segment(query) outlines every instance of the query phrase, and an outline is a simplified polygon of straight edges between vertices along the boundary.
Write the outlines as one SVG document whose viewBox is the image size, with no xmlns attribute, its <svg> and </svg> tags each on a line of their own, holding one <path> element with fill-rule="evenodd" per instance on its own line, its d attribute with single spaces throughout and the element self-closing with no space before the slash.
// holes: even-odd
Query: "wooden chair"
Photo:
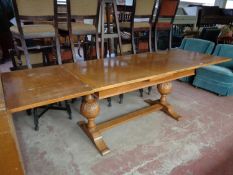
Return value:
<svg viewBox="0 0 233 175">
<path fill-rule="evenodd" d="M 38 1 L 34 0 L 12 0 L 13 4 L 14 10 L 17 26 L 12 26 L 10 29 L 13 37 L 15 49 L 20 60 L 20 51 L 24 51 L 23 52 L 26 58 L 26 63 L 28 68 L 32 68 L 30 59 L 29 50 L 38 49 L 44 49 L 53 47 L 53 45 L 37 45 L 31 47 L 27 45 L 26 41 L 34 39 L 53 38 L 56 44 L 56 59 L 58 64 L 62 64 L 60 53 L 60 46 L 58 33 L 57 20 L 57 15 L 56 0 L 42 0 Z M 31 22 L 27 25 L 22 22 Z"/>
<path fill-rule="evenodd" d="M 133 0 L 133 7 L 131 19 L 131 22 L 121 22 L 120 25 L 121 30 L 125 30 L 131 33 L 131 37 L 132 51 L 135 55 L 136 53 L 135 36 L 135 32 L 143 32 L 148 31 L 149 33 L 149 50 L 151 53 L 152 49 L 152 24 L 153 15 L 155 10 L 156 0 Z M 143 20 L 138 22 L 135 21 L 136 18 Z M 144 21 L 146 19 L 148 19 L 149 17 L 149 21 Z"/>
<path fill-rule="evenodd" d="M 154 43 L 156 52 L 158 50 L 157 46 L 157 42 L 158 38 L 157 35 L 158 31 L 169 31 L 169 44 L 168 48 L 171 49 L 172 45 L 172 29 L 174 20 L 179 4 L 180 0 L 159 0 L 158 8 L 155 19 L 154 24 L 154 39 L 155 39 Z"/>
<path fill-rule="evenodd" d="M 115 49 L 116 48 L 115 54 L 117 54 L 117 45 L 118 47 L 120 56 L 122 53 L 122 43 L 120 31 L 119 21 L 118 16 L 118 12 L 116 0 L 99 0 L 101 1 L 100 6 L 101 15 L 100 19 L 101 39 L 101 58 L 110 57 L 111 57 L 111 55 Z M 108 56 L 104 54 L 108 52 L 109 53 Z M 105 43 L 107 44 L 107 47 L 104 47 Z M 118 44 L 117 42 L 114 42 L 118 40 Z"/>
<path fill-rule="evenodd" d="M 63 23 L 59 24 L 59 29 L 62 31 L 66 31 L 68 32 L 71 48 L 72 49 L 73 61 L 76 62 L 76 54 L 77 56 L 75 49 L 74 40 L 73 36 L 76 35 L 76 36 L 85 35 L 85 36 L 90 35 L 95 36 L 96 50 L 97 58 L 99 58 L 99 52 L 98 31 L 99 11 L 100 4 L 99 6 L 99 0 L 67 0 L 67 5 L 68 19 L 67 23 Z M 81 19 L 82 21 L 85 19 L 92 19 L 94 23 L 90 24 L 85 24 L 82 22 L 77 22 L 75 21 Z"/>
</svg>

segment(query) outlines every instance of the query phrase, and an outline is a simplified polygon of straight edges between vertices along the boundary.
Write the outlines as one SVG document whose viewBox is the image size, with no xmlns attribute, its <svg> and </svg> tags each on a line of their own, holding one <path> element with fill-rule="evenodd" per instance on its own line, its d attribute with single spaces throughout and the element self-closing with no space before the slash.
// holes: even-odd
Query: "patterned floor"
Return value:
<svg viewBox="0 0 233 175">
<path fill-rule="evenodd" d="M 40 131 L 36 133 L 33 129 L 33 121 L 31 116 L 27 116 L 24 112 L 16 114 L 14 118 L 17 134 L 22 152 L 26 170 L 28 175 L 120 175 L 156 175 L 165 175 L 169 174 L 174 175 L 233 175 L 233 97 L 220 97 L 200 89 L 197 89 L 187 84 L 175 81 L 172 95 L 169 96 L 170 103 L 176 107 L 177 112 L 183 116 L 182 120 L 178 122 L 170 118 L 165 114 L 161 112 L 152 113 L 144 117 L 112 129 L 102 135 L 111 150 L 111 153 L 103 157 L 97 152 L 95 148 L 76 123 L 84 118 L 79 114 L 80 99 L 72 105 L 73 116 L 73 120 L 69 121 L 66 113 L 62 111 L 50 111 L 40 119 Z M 123 104 L 118 104 L 118 97 L 113 97 L 113 107 L 109 108 L 105 100 L 101 100 L 101 113 L 98 118 L 97 122 L 112 118 L 125 113 L 139 108 L 146 105 L 138 95 L 138 92 L 133 92 L 125 95 Z M 154 89 L 153 94 L 149 96 L 145 94 L 144 99 L 150 98 L 155 99 L 159 97 L 158 92 Z"/>
</svg>

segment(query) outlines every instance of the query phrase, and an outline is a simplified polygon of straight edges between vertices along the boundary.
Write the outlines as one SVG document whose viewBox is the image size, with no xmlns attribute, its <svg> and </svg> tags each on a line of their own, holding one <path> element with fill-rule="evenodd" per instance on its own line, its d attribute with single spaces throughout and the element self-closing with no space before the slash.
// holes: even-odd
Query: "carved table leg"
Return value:
<svg viewBox="0 0 233 175">
<path fill-rule="evenodd" d="M 172 84 L 171 82 L 167 82 L 165 83 L 159 84 L 157 87 L 160 94 L 161 94 L 161 98 L 160 98 L 159 102 L 163 107 L 163 109 L 161 109 L 171 117 L 175 119 L 175 120 L 179 120 L 181 117 L 181 116 L 177 114 L 174 110 L 174 109 L 167 101 L 167 95 L 169 95 L 171 93 L 172 89 Z"/>
<path fill-rule="evenodd" d="M 102 155 L 104 155 L 110 152 L 109 148 L 106 145 L 100 133 L 96 128 L 95 119 L 99 113 L 100 110 L 99 105 L 95 99 L 92 95 L 86 95 L 82 103 L 80 110 L 82 115 L 86 118 L 87 118 L 88 122 L 87 123 L 83 121 L 79 122 L 78 124 L 92 141 L 98 150 Z"/>
</svg>

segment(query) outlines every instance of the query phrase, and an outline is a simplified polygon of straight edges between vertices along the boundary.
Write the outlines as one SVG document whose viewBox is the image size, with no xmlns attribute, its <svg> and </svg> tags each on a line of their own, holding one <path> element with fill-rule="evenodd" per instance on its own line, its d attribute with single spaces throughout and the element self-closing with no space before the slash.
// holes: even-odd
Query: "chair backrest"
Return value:
<svg viewBox="0 0 233 175">
<path fill-rule="evenodd" d="M 18 12 L 14 15 L 18 15 L 21 19 L 25 18 L 27 19 L 31 17 L 50 17 L 50 18 L 54 16 L 54 12 L 55 8 L 54 7 L 56 3 L 56 0 L 12 0 L 15 12 Z"/>
<path fill-rule="evenodd" d="M 180 2 L 180 0 L 159 0 L 158 8 L 155 19 L 155 25 L 157 25 L 159 23 L 166 23 L 173 24 L 176 13 Z M 165 20 L 162 20 L 163 19 Z"/>
<path fill-rule="evenodd" d="M 92 18 L 97 16 L 99 5 L 99 0 L 67 0 L 68 9 L 70 12 L 71 16 Z"/>
<path fill-rule="evenodd" d="M 158 0 L 134 0 L 133 3 L 133 7 L 135 8 L 134 15 L 135 18 L 139 17 L 142 18 L 148 17 L 152 17 L 154 13 L 156 2 Z"/>
<path fill-rule="evenodd" d="M 213 55 L 218 56 L 226 57 L 231 58 L 231 61 L 219 64 L 217 65 L 229 68 L 232 70 L 233 70 L 233 45 L 225 44 L 218 44 L 215 49 Z"/>
<path fill-rule="evenodd" d="M 196 52 L 207 54 L 211 54 L 214 48 L 215 45 L 216 44 L 210 41 L 200 39 L 190 38 L 184 38 L 179 48 L 184 50 Z"/>
</svg>

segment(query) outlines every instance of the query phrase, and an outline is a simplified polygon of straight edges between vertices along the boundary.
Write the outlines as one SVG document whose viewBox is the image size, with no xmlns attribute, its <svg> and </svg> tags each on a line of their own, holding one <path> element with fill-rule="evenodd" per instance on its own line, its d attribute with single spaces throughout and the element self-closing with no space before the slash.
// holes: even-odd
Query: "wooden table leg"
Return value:
<svg viewBox="0 0 233 175">
<path fill-rule="evenodd" d="M 162 111 L 163 111 L 168 115 L 174 119 L 178 121 L 181 119 L 181 116 L 177 114 L 172 106 L 172 105 L 169 104 L 167 100 L 167 96 L 171 93 L 172 89 L 172 84 L 171 82 L 168 82 L 164 83 L 157 85 L 157 88 L 159 92 L 161 95 L 160 99 L 155 101 L 148 100 L 144 101 L 151 105 L 157 104 L 161 104 L 163 106 Z"/>
<path fill-rule="evenodd" d="M 98 150 L 101 154 L 102 155 L 104 155 L 110 152 L 110 151 L 106 144 L 105 143 L 101 134 L 96 128 L 95 118 L 98 116 L 100 109 L 99 105 L 95 98 L 91 95 L 86 95 L 81 105 L 81 110 L 80 108 L 81 113 L 88 121 L 87 123 L 83 121 L 79 122 L 78 124 L 91 140 L 94 144 Z"/>
<path fill-rule="evenodd" d="M 167 101 L 167 95 L 169 95 L 171 93 L 172 89 L 172 83 L 170 82 L 165 82 L 167 83 L 159 84 L 157 87 L 158 90 L 161 95 L 161 97 L 159 101 L 160 103 L 164 108 L 162 110 L 166 113 L 171 117 L 178 121 L 179 119 L 180 121 L 181 116 L 177 114 L 174 110 L 174 109 Z"/>
</svg>

